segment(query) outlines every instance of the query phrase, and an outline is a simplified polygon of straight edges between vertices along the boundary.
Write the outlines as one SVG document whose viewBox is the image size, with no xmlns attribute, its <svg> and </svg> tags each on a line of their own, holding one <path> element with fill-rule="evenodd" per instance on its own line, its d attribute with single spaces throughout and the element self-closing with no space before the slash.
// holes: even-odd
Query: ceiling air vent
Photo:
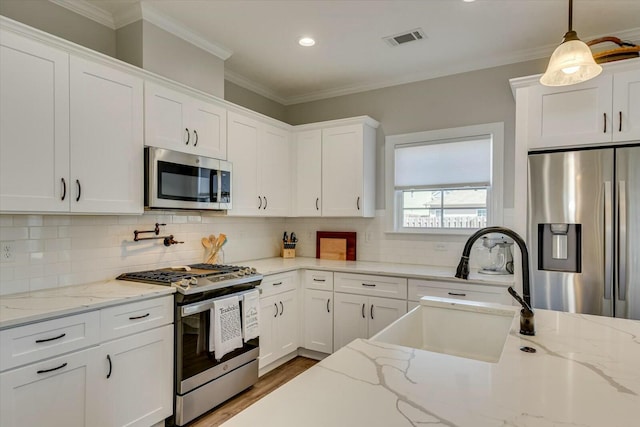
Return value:
<svg viewBox="0 0 640 427">
<path fill-rule="evenodd" d="M 394 35 L 390 36 L 384 37 L 383 38 L 389 45 L 393 47 L 401 45 L 407 43 L 424 39 L 426 39 L 426 36 L 424 32 L 421 28 L 417 28 L 409 31 Z"/>
</svg>

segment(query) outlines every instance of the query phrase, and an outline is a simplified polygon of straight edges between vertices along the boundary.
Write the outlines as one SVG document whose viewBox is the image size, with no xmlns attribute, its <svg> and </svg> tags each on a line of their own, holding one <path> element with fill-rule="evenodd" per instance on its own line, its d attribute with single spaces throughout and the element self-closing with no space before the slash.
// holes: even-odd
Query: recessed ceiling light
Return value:
<svg viewBox="0 0 640 427">
<path fill-rule="evenodd" d="M 301 37 L 298 42 L 301 46 L 308 47 L 315 45 L 315 41 L 313 38 L 307 37 Z"/>
</svg>

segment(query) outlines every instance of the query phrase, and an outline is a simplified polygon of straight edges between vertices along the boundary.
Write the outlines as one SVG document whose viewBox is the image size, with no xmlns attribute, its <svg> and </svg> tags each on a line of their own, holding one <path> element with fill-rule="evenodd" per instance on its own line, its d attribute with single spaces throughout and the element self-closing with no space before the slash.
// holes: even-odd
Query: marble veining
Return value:
<svg viewBox="0 0 640 427">
<path fill-rule="evenodd" d="M 537 427 L 565 426 L 584 427 L 636 427 L 640 397 L 640 348 L 636 339 L 640 334 L 640 321 L 608 318 L 536 309 L 536 336 L 527 338 L 519 334 L 519 317 L 515 316 L 499 362 L 492 363 L 361 339 L 354 341 L 225 423 L 225 427 L 271 426 L 278 427 L 300 426 L 311 427 L 337 426 L 398 427 L 408 426 Z M 519 348 L 526 345 L 536 348 L 538 352 L 531 354 L 522 352 Z"/>
</svg>

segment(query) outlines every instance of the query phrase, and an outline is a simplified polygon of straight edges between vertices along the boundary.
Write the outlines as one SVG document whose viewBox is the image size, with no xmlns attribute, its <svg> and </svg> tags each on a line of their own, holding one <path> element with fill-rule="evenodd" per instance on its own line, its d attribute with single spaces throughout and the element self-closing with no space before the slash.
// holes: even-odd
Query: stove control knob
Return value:
<svg viewBox="0 0 640 427">
<path fill-rule="evenodd" d="M 241 277 L 245 275 L 245 274 L 244 270 L 241 270 L 236 273 L 237 275 L 237 276 Z"/>
<path fill-rule="evenodd" d="M 198 285 L 198 281 L 196 277 L 191 277 L 190 279 L 189 277 L 188 283 L 191 285 L 196 286 Z"/>
<path fill-rule="evenodd" d="M 250 268 L 250 273 L 253 274 L 257 274 L 257 270 L 254 268 Z"/>
</svg>

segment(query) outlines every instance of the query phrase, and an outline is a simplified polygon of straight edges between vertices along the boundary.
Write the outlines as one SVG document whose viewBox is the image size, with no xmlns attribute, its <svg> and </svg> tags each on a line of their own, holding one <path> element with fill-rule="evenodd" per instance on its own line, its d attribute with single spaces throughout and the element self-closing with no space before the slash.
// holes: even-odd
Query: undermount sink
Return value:
<svg viewBox="0 0 640 427">
<path fill-rule="evenodd" d="M 370 340 L 479 360 L 493 363 L 498 362 L 515 316 L 518 314 L 518 308 L 504 305 L 431 297 L 422 297 L 420 305 L 371 338 Z"/>
</svg>

